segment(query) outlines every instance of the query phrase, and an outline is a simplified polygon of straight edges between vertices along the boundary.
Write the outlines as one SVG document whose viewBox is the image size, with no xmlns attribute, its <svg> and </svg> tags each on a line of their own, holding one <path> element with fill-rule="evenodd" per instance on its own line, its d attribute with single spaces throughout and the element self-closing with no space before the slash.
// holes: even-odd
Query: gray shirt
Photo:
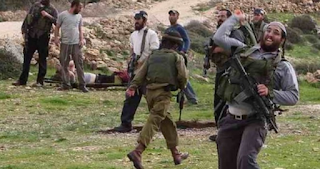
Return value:
<svg viewBox="0 0 320 169">
<path fill-rule="evenodd" d="M 65 11 L 61 13 L 60 13 L 58 17 L 57 24 L 61 26 L 61 43 L 71 45 L 75 44 L 79 44 L 80 39 L 79 32 L 79 27 L 82 26 L 82 15 L 80 14 L 72 14 L 68 12 L 70 11 Z"/>
<path fill-rule="evenodd" d="M 297 79 L 296 74 L 292 66 L 289 62 L 285 61 L 281 61 L 277 66 L 274 76 L 274 87 L 273 91 L 274 97 L 273 99 L 274 103 L 282 105 L 292 105 L 296 104 L 299 99 L 299 92 Z M 232 46 L 236 46 L 241 47 L 246 46 L 241 42 L 228 36 L 234 26 L 239 20 L 234 16 L 232 16 L 222 24 L 214 36 L 214 40 L 216 44 L 217 44 L 226 50 L 230 51 Z M 228 102 L 230 113 L 237 115 L 249 114 L 253 112 L 253 109 L 251 105 L 246 103 L 240 103 L 238 104 L 234 102 Z M 251 48 L 252 52 L 251 56 L 252 58 L 261 59 L 265 58 L 268 59 L 276 57 L 280 51 L 270 52 L 264 52 L 261 48 L 259 44 Z"/>
</svg>

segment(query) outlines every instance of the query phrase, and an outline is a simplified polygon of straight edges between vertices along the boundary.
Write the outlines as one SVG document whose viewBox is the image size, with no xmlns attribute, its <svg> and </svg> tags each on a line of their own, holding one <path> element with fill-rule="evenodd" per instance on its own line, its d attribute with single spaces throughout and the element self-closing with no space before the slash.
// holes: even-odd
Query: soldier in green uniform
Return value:
<svg viewBox="0 0 320 169">
<path fill-rule="evenodd" d="M 136 89 L 141 85 L 145 83 L 147 88 L 146 97 L 150 114 L 147 121 L 143 127 L 138 139 L 138 146 L 127 155 L 137 169 L 143 168 L 141 160 L 141 154 L 149 144 L 153 136 L 160 130 L 166 140 L 167 146 L 171 151 L 175 165 L 179 165 L 181 161 L 187 158 L 189 154 L 182 154 L 177 150 L 178 142 L 178 137 L 175 123 L 168 111 L 172 95 L 170 91 L 180 90 L 185 88 L 187 81 L 187 70 L 183 56 L 176 52 L 179 47 L 183 44 L 183 40 L 178 32 L 172 30 L 165 33 L 163 37 L 160 49 L 153 52 L 132 81 L 130 86 L 127 90 L 127 96 L 134 96 Z"/>
<path fill-rule="evenodd" d="M 13 85 L 18 86 L 22 85 L 26 85 L 28 78 L 30 67 L 30 63 L 34 53 L 37 50 L 39 54 L 39 58 L 38 62 L 39 66 L 39 70 L 37 80 L 33 87 L 39 87 L 43 86 L 44 76 L 45 78 L 47 67 L 47 63 L 46 59 L 48 55 L 49 51 L 49 47 L 50 33 L 52 26 L 52 24 L 56 24 L 57 17 L 58 13 L 56 9 L 50 4 L 50 0 L 42 0 L 34 4 L 29 11 L 23 23 L 21 30 L 24 37 L 25 43 L 23 52 L 24 56 L 23 69 L 18 81 L 14 82 Z"/>
</svg>

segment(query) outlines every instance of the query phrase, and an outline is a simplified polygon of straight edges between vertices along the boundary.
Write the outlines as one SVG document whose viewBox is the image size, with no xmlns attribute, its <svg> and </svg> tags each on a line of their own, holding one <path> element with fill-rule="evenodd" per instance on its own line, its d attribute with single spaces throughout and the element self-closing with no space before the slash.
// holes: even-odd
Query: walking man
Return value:
<svg viewBox="0 0 320 169">
<path fill-rule="evenodd" d="M 141 11 L 138 13 L 136 13 L 134 17 L 135 21 L 135 31 L 131 34 L 130 38 L 131 52 L 131 61 L 133 61 L 133 67 L 128 69 L 132 69 L 131 77 L 129 78 L 133 79 L 133 78 L 140 68 L 142 64 L 146 61 L 149 56 L 154 50 L 159 49 L 159 39 L 156 32 L 147 27 L 147 22 L 148 16 L 145 11 Z M 132 129 L 132 122 L 137 109 L 141 100 L 142 95 L 145 93 L 145 88 L 143 85 L 136 88 L 135 96 L 129 97 L 126 93 L 126 99 L 125 99 L 121 115 L 121 125 L 114 128 L 115 131 L 120 132 L 130 132 Z"/>
<path fill-rule="evenodd" d="M 70 9 L 59 14 L 57 24 L 55 31 L 55 44 L 60 46 L 60 63 L 62 67 L 61 71 L 62 79 L 62 86 L 57 90 L 67 90 L 71 89 L 70 78 L 68 68 L 70 60 L 70 54 L 75 64 L 77 75 L 79 83 L 79 89 L 83 92 L 88 92 L 90 91 L 86 88 L 84 78 L 83 61 L 81 49 L 85 44 L 85 40 L 83 35 L 82 26 L 82 17 L 80 13 L 82 9 L 82 3 L 78 0 L 73 0 L 71 4 L 71 8 Z M 61 27 L 61 44 L 59 38 L 59 33 Z"/>
<path fill-rule="evenodd" d="M 226 101 L 228 106 L 227 115 L 220 121 L 216 144 L 217 143 L 219 163 L 219 169 L 259 169 L 256 159 L 259 153 L 267 135 L 266 120 L 261 114 L 261 110 L 257 110 L 254 104 L 256 100 L 251 97 L 240 99 L 237 94 L 243 93 L 238 83 L 231 84 L 222 82 L 232 81 L 235 79 L 240 79 L 239 72 L 231 67 L 227 72 L 228 76 L 223 76 L 220 81 L 217 91 L 220 97 Z M 299 93 L 297 79 L 295 72 L 291 64 L 284 59 L 284 45 L 286 40 L 287 34 L 285 27 L 281 22 L 271 22 L 267 26 L 259 44 L 240 53 L 242 63 L 245 63 L 245 69 L 249 75 L 257 81 L 257 85 L 255 89 L 261 97 L 270 98 L 275 104 L 286 105 L 295 105 L 299 99 Z M 245 47 L 245 44 L 235 39 L 229 37 L 228 34 L 237 23 L 241 23 L 245 21 L 245 16 L 241 13 L 232 16 L 221 25 L 214 36 L 214 42 L 230 54 L 232 46 L 240 46 Z M 282 46 L 283 53 L 278 49 Z"/>
<path fill-rule="evenodd" d="M 167 13 L 169 14 L 169 19 L 171 26 L 166 30 L 172 30 L 170 29 L 177 31 L 181 36 L 183 40 L 183 45 L 178 48 L 178 51 L 185 55 L 187 55 L 187 53 L 190 47 L 190 40 L 188 35 L 184 27 L 177 22 L 179 18 L 179 12 L 175 10 L 171 10 Z M 186 88 L 184 89 L 184 93 L 189 103 L 194 104 L 198 104 L 198 100 L 194 91 L 191 85 L 190 81 L 188 81 L 187 84 Z M 187 59 L 186 56 L 185 59 Z"/>
<path fill-rule="evenodd" d="M 16 86 L 25 85 L 27 84 L 30 67 L 30 63 L 35 52 L 38 51 L 39 55 L 39 61 L 38 59 L 39 69 L 36 83 L 31 86 L 38 87 L 43 86 L 44 78 L 46 74 L 47 68 L 47 63 L 46 59 L 48 55 L 49 51 L 49 47 L 50 33 L 52 26 L 52 24 L 56 24 L 56 21 L 58 13 L 56 9 L 50 4 L 50 0 L 42 0 L 34 4 L 29 11 L 23 23 L 21 30 L 24 37 L 24 50 L 23 48 L 24 59 L 22 72 L 18 80 L 12 84 Z"/>
<path fill-rule="evenodd" d="M 175 51 L 183 44 L 183 40 L 178 32 L 169 31 L 165 34 L 162 40 L 161 49 L 153 52 L 149 58 L 144 63 L 139 71 L 132 81 L 127 91 L 128 96 L 130 97 L 134 96 L 138 87 L 145 83 L 147 86 L 146 97 L 150 113 L 148 119 L 138 137 L 138 146 L 127 155 L 137 169 L 142 169 L 141 155 L 151 141 L 153 136 L 160 130 L 166 140 L 167 146 L 171 151 L 175 165 L 179 165 L 181 161 L 187 158 L 189 154 L 180 154 L 177 148 L 178 144 L 178 136 L 175 123 L 172 118 L 169 112 L 170 101 L 172 96 L 171 91 L 174 91 L 178 89 L 183 90 L 187 82 L 187 72 L 183 56 L 182 56 Z"/>
</svg>

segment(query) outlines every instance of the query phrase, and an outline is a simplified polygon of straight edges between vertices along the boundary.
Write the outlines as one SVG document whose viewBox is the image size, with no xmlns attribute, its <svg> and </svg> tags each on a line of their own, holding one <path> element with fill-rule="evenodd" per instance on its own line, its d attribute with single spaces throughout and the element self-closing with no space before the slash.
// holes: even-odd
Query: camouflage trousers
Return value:
<svg viewBox="0 0 320 169">
<path fill-rule="evenodd" d="M 138 142 L 143 144 L 147 147 L 152 139 L 153 136 L 160 130 L 166 140 L 167 147 L 170 149 L 176 147 L 178 144 L 178 137 L 176 127 L 176 125 L 168 111 L 172 95 L 171 92 L 166 91 L 162 88 L 153 90 L 147 89 L 146 96 L 146 97 L 150 113 L 147 121 L 143 127 L 142 130 L 139 135 Z"/>
</svg>

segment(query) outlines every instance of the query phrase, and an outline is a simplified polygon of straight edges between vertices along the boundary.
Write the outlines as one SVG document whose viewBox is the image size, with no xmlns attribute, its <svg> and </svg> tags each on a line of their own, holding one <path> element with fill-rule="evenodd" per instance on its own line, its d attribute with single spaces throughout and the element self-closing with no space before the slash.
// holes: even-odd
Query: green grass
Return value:
<svg viewBox="0 0 320 169">
<path fill-rule="evenodd" d="M 92 91 L 87 94 L 81 93 L 76 90 L 65 92 L 56 91 L 55 87 L 48 85 L 41 89 L 27 89 L 23 87 L 10 87 L 11 81 L 0 81 L 0 169 L 114 169 L 133 168 L 131 164 L 126 157 L 127 153 L 133 149 L 136 144 L 137 133 L 100 135 L 98 131 L 114 127 L 120 124 L 120 115 L 124 98 L 124 91 L 114 90 Z M 320 85 L 300 81 L 300 101 L 298 106 L 290 107 L 290 111 L 285 113 L 278 118 L 278 122 L 280 130 L 279 134 L 269 133 L 266 143 L 259 156 L 258 161 L 261 168 L 268 169 L 280 168 L 293 169 L 320 169 L 319 145 L 320 115 L 317 109 L 312 107 L 320 103 Z M 161 134 L 157 135 L 143 155 L 143 161 L 144 165 L 154 169 L 171 168 L 217 168 L 217 157 L 216 144 L 208 141 L 208 136 L 215 132 L 214 128 L 196 130 L 179 130 L 181 151 L 186 151 L 190 153 L 190 159 L 186 160 L 181 166 L 174 166 L 170 153 L 166 148 L 164 139 Z M 214 74 L 209 73 L 210 83 L 203 82 L 194 78 L 190 79 L 199 99 L 199 105 L 185 105 L 182 116 L 182 120 L 213 120 L 212 110 L 214 79 Z M 135 125 L 143 125 L 148 115 L 146 102 L 143 98 L 134 120 Z M 194 61 L 190 63 L 191 75 L 201 74 L 202 56 L 197 54 Z M 170 111 L 174 119 L 178 120 L 179 112 L 178 107 L 173 97 Z M 30 82 L 35 81 L 37 68 L 32 67 L 31 71 Z M 54 70 L 48 69 L 48 76 L 54 74 Z M 305 56 L 300 58 L 307 60 Z"/>
</svg>

